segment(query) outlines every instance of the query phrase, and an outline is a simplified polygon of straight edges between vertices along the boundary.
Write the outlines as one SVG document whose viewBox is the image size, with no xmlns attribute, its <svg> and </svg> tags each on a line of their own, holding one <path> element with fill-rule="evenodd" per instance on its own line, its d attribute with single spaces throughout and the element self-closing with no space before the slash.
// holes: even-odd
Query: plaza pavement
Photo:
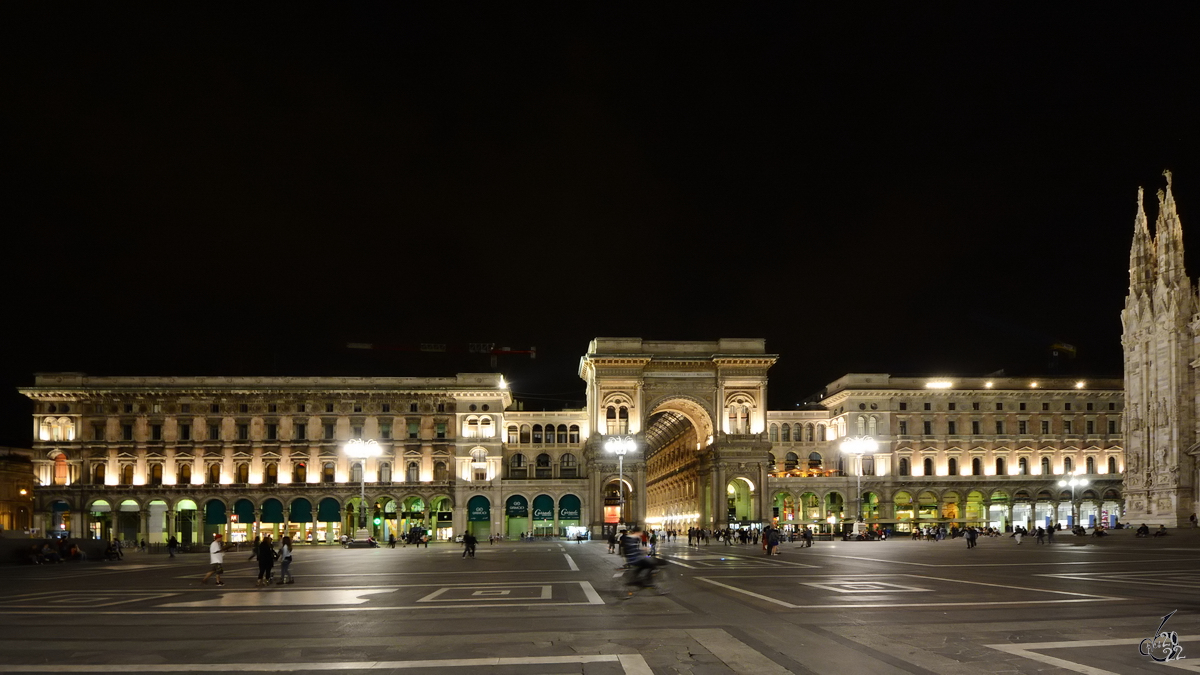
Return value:
<svg viewBox="0 0 1200 675">
<path fill-rule="evenodd" d="M 602 542 L 482 543 L 475 560 L 461 558 L 461 547 L 447 544 L 393 549 L 298 548 L 294 565 L 295 585 L 255 588 L 256 565 L 244 554 L 227 553 L 225 587 L 197 585 L 207 566 L 207 554 L 127 554 L 124 561 L 0 567 L 0 673 L 171 673 L 314 672 L 455 674 L 626 673 L 880 673 L 1158 673 L 1200 669 L 1200 532 L 1176 530 L 1166 538 L 1137 539 L 1126 529 L 1101 539 L 1060 536 L 1054 545 L 1037 545 L 1033 539 L 985 538 L 971 551 L 963 541 L 816 542 L 810 549 L 784 543 L 781 556 L 766 557 L 759 546 L 667 544 L 662 550 L 677 578 L 670 595 L 640 594 L 623 602 L 614 590 L 617 560 Z M 1163 630 L 1177 632 L 1179 661 L 1158 663 L 1138 652 L 1141 641 L 1154 636 L 1165 615 L 1176 610 Z"/>
</svg>

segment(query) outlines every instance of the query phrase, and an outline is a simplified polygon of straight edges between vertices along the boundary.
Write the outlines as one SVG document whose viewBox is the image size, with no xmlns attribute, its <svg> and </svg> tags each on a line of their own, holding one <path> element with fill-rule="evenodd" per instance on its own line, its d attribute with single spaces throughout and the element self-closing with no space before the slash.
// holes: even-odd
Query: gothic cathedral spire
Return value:
<svg viewBox="0 0 1200 675">
<path fill-rule="evenodd" d="M 1151 293 L 1156 275 L 1156 260 L 1153 241 L 1148 228 L 1148 223 L 1144 209 L 1144 200 L 1143 189 L 1139 187 L 1133 239 L 1130 256 L 1130 285 L 1129 300 L 1135 302 L 1144 295 Z"/>
</svg>

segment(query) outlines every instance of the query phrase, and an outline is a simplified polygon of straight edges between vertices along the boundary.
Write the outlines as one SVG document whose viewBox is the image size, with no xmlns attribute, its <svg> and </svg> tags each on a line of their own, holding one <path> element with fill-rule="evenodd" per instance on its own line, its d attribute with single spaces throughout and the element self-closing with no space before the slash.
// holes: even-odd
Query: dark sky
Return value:
<svg viewBox="0 0 1200 675">
<path fill-rule="evenodd" d="M 538 357 L 503 356 L 498 365 L 532 407 L 582 405 L 578 358 L 595 335 L 688 340 L 761 336 L 781 359 L 772 372 L 771 408 L 787 408 L 845 372 L 1045 374 L 1050 344 L 1063 340 L 1078 349 L 1073 371 L 1090 376 L 1121 376 L 1120 326 L 1137 185 L 1152 198 L 1170 167 L 1186 229 L 1200 210 L 1200 79 L 1196 11 L 1187 3 L 1127 4 L 1109 14 L 1081 6 L 888 5 L 890 12 L 748 7 L 548 11 L 417 11 L 357 2 L 322 8 L 273 4 L 260 14 L 196 5 L 166 14 L 64 5 L 0 8 L 4 231 L 0 445 L 29 445 L 29 406 L 14 390 L 40 371 L 79 370 L 94 374 L 445 374 L 492 369 L 480 355 L 346 350 L 345 343 L 537 346 Z"/>
</svg>

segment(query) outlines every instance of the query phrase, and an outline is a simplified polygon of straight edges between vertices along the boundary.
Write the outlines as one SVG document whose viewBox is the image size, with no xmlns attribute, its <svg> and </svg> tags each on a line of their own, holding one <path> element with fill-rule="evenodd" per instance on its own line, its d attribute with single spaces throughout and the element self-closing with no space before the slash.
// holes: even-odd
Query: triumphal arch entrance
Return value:
<svg viewBox="0 0 1200 675">
<path fill-rule="evenodd" d="M 712 342 L 652 341 L 639 338 L 595 338 L 581 360 L 579 374 L 586 383 L 590 435 L 586 447 L 592 503 L 602 504 L 591 527 L 597 535 L 635 524 L 659 529 L 718 528 L 759 525 L 770 522 L 771 506 L 766 493 L 770 444 L 766 435 L 767 373 L 779 356 L 766 353 L 763 339 L 720 339 Z M 621 457 L 616 447 L 629 448 Z"/>
</svg>

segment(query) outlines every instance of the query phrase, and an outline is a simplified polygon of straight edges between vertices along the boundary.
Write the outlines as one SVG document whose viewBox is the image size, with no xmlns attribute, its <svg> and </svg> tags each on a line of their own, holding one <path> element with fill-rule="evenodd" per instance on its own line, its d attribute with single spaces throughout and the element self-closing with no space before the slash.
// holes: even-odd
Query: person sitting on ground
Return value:
<svg viewBox="0 0 1200 675">
<path fill-rule="evenodd" d="M 1149 528 L 1144 522 L 1136 531 L 1136 537 L 1148 537 L 1150 533 Z"/>
<path fill-rule="evenodd" d="M 62 556 L 47 543 L 44 543 L 40 553 L 42 560 L 48 563 L 60 563 L 64 562 Z"/>
<path fill-rule="evenodd" d="M 1160 525 L 1158 530 L 1155 531 L 1153 536 L 1158 537 L 1163 536 L 1167 536 L 1168 533 L 1164 525 Z"/>
</svg>

